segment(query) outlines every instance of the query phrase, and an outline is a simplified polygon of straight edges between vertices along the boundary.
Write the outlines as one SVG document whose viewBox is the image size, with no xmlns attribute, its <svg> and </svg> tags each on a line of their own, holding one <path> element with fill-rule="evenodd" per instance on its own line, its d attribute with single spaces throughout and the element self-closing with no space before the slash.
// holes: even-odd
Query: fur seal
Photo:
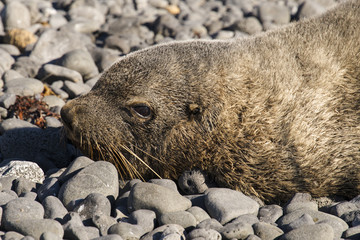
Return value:
<svg viewBox="0 0 360 240">
<path fill-rule="evenodd" d="M 286 201 L 295 192 L 307 192 L 315 196 L 340 195 L 350 197 L 359 194 L 360 172 L 360 1 L 354 0 L 344 3 L 318 17 L 302 21 L 253 37 L 223 41 L 203 40 L 176 42 L 155 46 L 129 54 L 109 68 L 89 93 L 67 103 L 62 109 L 61 114 L 68 137 L 90 157 L 114 162 L 123 178 L 142 177 L 146 179 L 156 175 L 176 179 L 184 170 L 201 169 L 208 173 L 218 184 L 257 196 L 268 202 Z"/>
</svg>

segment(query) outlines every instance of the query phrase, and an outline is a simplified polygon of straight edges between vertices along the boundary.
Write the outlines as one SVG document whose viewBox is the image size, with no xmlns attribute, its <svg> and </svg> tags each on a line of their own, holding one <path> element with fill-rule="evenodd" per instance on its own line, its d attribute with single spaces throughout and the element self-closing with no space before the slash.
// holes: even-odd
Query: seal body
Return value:
<svg viewBox="0 0 360 240">
<path fill-rule="evenodd" d="M 68 137 L 90 157 L 110 161 L 116 164 L 122 178 L 142 177 L 146 179 L 157 175 L 176 179 L 184 170 L 201 169 L 208 173 L 219 185 L 237 189 L 247 194 L 253 194 L 269 202 L 280 202 L 286 200 L 295 192 L 308 192 L 315 196 L 342 195 L 350 197 L 359 194 L 360 172 L 360 1 L 355 0 L 347 2 L 316 18 L 303 21 L 253 37 L 223 41 L 208 41 L 200 40 L 170 43 L 156 46 L 129 54 L 107 70 L 89 93 L 67 103 L 61 113 Z"/>
</svg>

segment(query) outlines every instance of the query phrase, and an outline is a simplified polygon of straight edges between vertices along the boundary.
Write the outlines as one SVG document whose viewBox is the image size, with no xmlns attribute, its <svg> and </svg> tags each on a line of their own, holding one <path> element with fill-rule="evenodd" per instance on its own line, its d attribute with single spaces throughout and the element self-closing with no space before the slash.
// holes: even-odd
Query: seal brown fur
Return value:
<svg viewBox="0 0 360 240">
<path fill-rule="evenodd" d="M 89 156 L 110 161 L 116 164 L 123 178 L 143 177 L 148 178 L 155 176 L 151 169 L 162 177 L 176 179 L 184 170 L 199 169 L 206 171 L 218 184 L 240 190 L 247 194 L 253 194 L 272 203 L 286 200 L 295 192 L 308 192 L 315 196 L 342 195 L 350 197 L 359 194 L 360 170 L 360 1 L 355 0 L 347 2 L 316 18 L 303 21 L 253 37 L 224 41 L 206 41 L 202 40 L 168 43 L 132 53 L 122 59 L 106 71 L 91 92 L 67 103 L 61 111 L 68 136 Z"/>
</svg>

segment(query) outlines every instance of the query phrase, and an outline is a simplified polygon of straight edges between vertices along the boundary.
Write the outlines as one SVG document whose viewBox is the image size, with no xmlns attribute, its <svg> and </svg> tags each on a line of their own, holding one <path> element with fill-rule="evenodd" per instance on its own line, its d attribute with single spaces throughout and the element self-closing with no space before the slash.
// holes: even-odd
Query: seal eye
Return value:
<svg viewBox="0 0 360 240">
<path fill-rule="evenodd" d="M 146 119 L 150 117 L 151 115 L 151 111 L 150 107 L 149 107 L 146 105 L 136 105 L 131 107 L 133 111 L 133 112 L 137 113 L 135 114 L 142 118 L 146 118 Z"/>
</svg>

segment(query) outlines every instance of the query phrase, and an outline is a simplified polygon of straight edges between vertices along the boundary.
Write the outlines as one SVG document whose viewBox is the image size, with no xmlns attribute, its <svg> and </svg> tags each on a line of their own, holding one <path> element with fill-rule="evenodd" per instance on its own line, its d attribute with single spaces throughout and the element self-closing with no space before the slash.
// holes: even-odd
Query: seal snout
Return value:
<svg viewBox="0 0 360 240">
<path fill-rule="evenodd" d="M 71 102 L 69 102 L 63 106 L 60 113 L 62 121 L 65 127 L 69 129 L 70 131 L 74 130 L 72 128 L 72 124 L 74 117 L 74 110 L 72 105 Z"/>
</svg>

